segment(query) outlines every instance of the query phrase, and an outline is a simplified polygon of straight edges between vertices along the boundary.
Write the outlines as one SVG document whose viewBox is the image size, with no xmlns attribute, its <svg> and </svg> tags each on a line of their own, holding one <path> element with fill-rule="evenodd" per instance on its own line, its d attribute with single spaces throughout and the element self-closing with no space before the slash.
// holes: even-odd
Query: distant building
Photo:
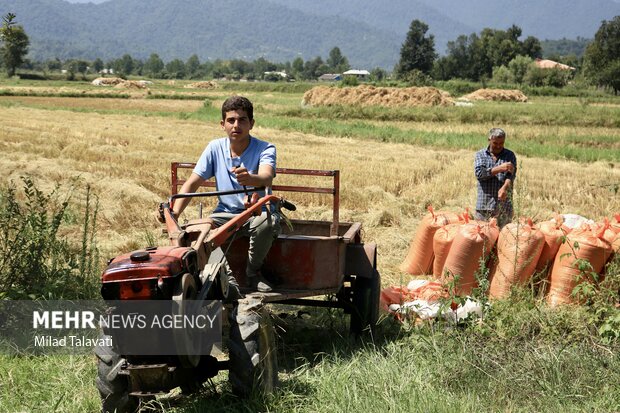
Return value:
<svg viewBox="0 0 620 413">
<path fill-rule="evenodd" d="M 576 70 L 575 68 L 561 63 L 546 59 L 542 59 L 538 58 L 535 60 L 535 64 L 538 68 L 545 69 L 552 69 L 557 68 L 563 70 Z"/>
<path fill-rule="evenodd" d="M 369 77 L 370 73 L 366 70 L 359 70 L 353 69 L 347 71 L 343 73 L 343 76 L 354 76 L 358 78 L 358 80 L 365 80 Z"/>
<path fill-rule="evenodd" d="M 338 81 L 342 80 L 342 75 L 340 74 L 323 74 L 317 79 L 320 81 Z"/>
<path fill-rule="evenodd" d="M 279 78 L 286 80 L 287 80 L 289 76 L 288 75 L 285 71 L 266 71 L 263 78 L 266 80 L 275 80 Z"/>
</svg>

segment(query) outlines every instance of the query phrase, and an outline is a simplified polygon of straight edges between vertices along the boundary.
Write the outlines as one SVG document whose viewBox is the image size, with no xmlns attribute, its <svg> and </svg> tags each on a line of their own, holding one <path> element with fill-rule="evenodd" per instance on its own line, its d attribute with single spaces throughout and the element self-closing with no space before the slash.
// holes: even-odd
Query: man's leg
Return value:
<svg viewBox="0 0 620 413">
<path fill-rule="evenodd" d="M 250 285 L 256 284 L 258 290 L 264 292 L 271 291 L 271 286 L 263 278 L 260 274 L 260 269 L 269 250 L 273 242 L 280 233 L 280 216 L 276 213 L 264 212 L 259 216 L 254 217 L 250 220 L 248 230 L 250 238 L 249 240 L 248 261 L 246 268 L 246 272 Z"/>
<path fill-rule="evenodd" d="M 504 205 L 506 204 L 499 204 L 497 218 L 498 216 L 498 225 L 500 229 L 504 227 L 504 226 L 512 221 L 513 215 L 513 209 L 509 206 Z"/>
<path fill-rule="evenodd" d="M 225 248 L 220 248 L 222 256 L 221 261 L 224 267 L 226 274 L 228 278 L 229 288 L 229 294 L 233 300 L 235 300 L 243 297 L 242 293 L 241 295 L 239 284 L 233 274 L 231 269 L 228 263 L 227 258 L 224 253 Z M 211 214 L 209 218 L 213 221 L 215 228 L 219 227 L 223 225 L 236 216 L 236 214 L 221 212 L 223 213 L 215 213 Z M 245 231 L 243 227 L 239 229 L 240 235 Z M 244 235 L 248 235 L 246 230 Z M 216 250 L 214 253 L 218 252 Z"/>
</svg>

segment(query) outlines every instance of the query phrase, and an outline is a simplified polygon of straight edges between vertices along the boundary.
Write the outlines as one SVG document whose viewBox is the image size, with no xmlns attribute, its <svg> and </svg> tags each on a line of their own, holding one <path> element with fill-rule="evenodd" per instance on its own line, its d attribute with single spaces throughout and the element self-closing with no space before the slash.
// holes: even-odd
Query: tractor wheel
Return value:
<svg viewBox="0 0 620 413">
<path fill-rule="evenodd" d="M 122 365 L 125 361 L 116 351 L 113 347 L 100 345 L 95 348 L 95 353 L 98 359 L 98 374 L 96 380 L 96 386 L 101 396 L 103 413 L 126 413 L 135 412 L 139 405 L 139 398 L 129 395 L 129 383 L 128 376 L 119 374 Z M 100 338 L 107 338 L 110 336 L 101 335 Z"/>
<path fill-rule="evenodd" d="M 371 278 L 357 276 L 353 282 L 352 291 L 353 294 L 352 299 L 353 309 L 351 314 L 350 329 L 353 334 L 359 335 L 368 328 L 373 332 L 378 320 L 380 300 L 381 278 L 379 272 L 375 269 Z"/>
<path fill-rule="evenodd" d="M 182 366 L 192 368 L 197 366 L 200 360 L 200 355 L 201 337 L 195 333 L 193 329 L 174 329 L 174 340 L 178 353 L 178 357 Z M 174 302 L 174 315 L 184 316 L 188 311 L 189 300 L 195 300 L 198 293 L 197 286 L 194 278 L 191 274 L 185 273 L 180 278 L 175 284 L 172 299 Z"/>
<path fill-rule="evenodd" d="M 239 300 L 230 315 L 230 336 L 228 345 L 229 355 L 229 379 L 234 393 L 245 398 L 253 393 L 266 394 L 272 393 L 277 384 L 277 356 L 275 336 L 269 311 L 260 300 L 252 297 Z"/>
</svg>

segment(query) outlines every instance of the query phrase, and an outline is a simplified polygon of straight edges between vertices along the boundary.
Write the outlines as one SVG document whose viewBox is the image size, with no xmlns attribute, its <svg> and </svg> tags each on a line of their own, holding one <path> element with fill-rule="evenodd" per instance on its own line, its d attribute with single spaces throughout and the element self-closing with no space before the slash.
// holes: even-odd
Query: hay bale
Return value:
<svg viewBox="0 0 620 413">
<path fill-rule="evenodd" d="M 369 85 L 362 85 L 357 87 L 346 87 L 342 88 L 338 87 L 318 86 L 307 91 L 304 95 L 302 105 L 321 106 L 343 105 L 360 106 L 412 107 L 413 106 L 450 106 L 454 104 L 453 100 L 448 93 L 433 87 L 412 87 L 406 88 L 384 87 L 377 87 Z"/>
<path fill-rule="evenodd" d="M 91 82 L 93 85 L 100 86 L 114 86 L 124 82 L 124 80 L 120 78 L 116 77 L 101 77 L 95 79 Z"/>
<path fill-rule="evenodd" d="M 115 88 L 130 89 L 144 89 L 147 87 L 146 84 L 141 81 L 136 81 L 126 80 L 114 86 Z"/>
<path fill-rule="evenodd" d="M 196 82 L 189 84 L 185 85 L 184 88 L 189 88 L 208 89 L 213 89 L 217 88 L 217 83 L 212 81 L 198 81 L 200 82 Z"/>
<path fill-rule="evenodd" d="M 522 102 L 527 102 L 528 98 L 519 90 L 488 89 L 479 89 L 471 93 L 462 97 L 462 99 L 469 101 L 483 100 L 488 101 L 499 101 Z"/>
</svg>

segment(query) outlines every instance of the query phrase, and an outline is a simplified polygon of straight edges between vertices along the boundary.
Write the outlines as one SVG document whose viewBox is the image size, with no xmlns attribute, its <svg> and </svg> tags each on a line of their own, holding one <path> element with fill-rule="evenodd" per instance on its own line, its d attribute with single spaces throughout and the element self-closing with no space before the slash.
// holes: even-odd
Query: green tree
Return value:
<svg viewBox="0 0 620 413">
<path fill-rule="evenodd" d="M 325 64 L 320 56 L 317 56 L 315 59 L 309 60 L 305 62 L 304 67 L 302 74 L 302 78 L 306 80 L 315 80 L 323 74 L 327 73 L 330 69 Z"/>
<path fill-rule="evenodd" d="M 16 69 L 24 63 L 24 58 L 28 51 L 29 39 L 22 26 L 16 25 L 15 18 L 15 14 L 9 13 L 3 17 L 3 24 L 0 30 L 0 39 L 3 43 L 0 49 L 0 53 L 9 77 L 15 75 Z"/>
<path fill-rule="evenodd" d="M 534 37 L 528 37 L 522 43 L 519 39 L 522 33 L 521 29 L 514 25 L 506 30 L 501 30 L 486 28 L 478 35 L 474 33 L 469 36 L 460 36 L 453 42 L 448 42 L 448 55 L 440 59 L 439 64 L 435 65 L 433 73 L 441 75 L 438 79 L 446 80 L 452 78 L 459 78 L 477 81 L 490 78 L 495 67 L 508 66 L 509 62 L 519 55 L 533 58 L 542 56 L 540 42 Z"/>
<path fill-rule="evenodd" d="M 514 76 L 509 69 L 505 66 L 497 66 L 493 68 L 493 73 L 492 80 L 497 83 L 504 84 L 515 83 Z"/>
<path fill-rule="evenodd" d="M 164 63 L 157 53 L 152 53 L 145 63 L 143 69 L 144 75 L 154 78 L 161 78 L 165 66 Z"/>
<path fill-rule="evenodd" d="M 188 78 L 194 78 L 198 77 L 200 70 L 200 62 L 198 57 L 196 54 L 192 54 L 185 64 L 185 68 L 188 76 L 190 77 Z"/>
<path fill-rule="evenodd" d="M 104 66 L 104 65 L 103 61 L 99 58 L 96 58 L 92 63 L 92 68 L 95 73 L 99 73 L 103 70 Z"/>
<path fill-rule="evenodd" d="M 183 61 L 179 59 L 174 59 L 166 64 L 165 68 L 167 73 L 168 78 L 179 79 L 184 78 L 186 74 L 186 70 L 185 65 Z"/>
<path fill-rule="evenodd" d="M 304 66 L 304 60 L 300 57 L 298 57 L 293 60 L 292 65 L 292 73 L 294 77 L 299 78 L 303 78 Z"/>
<path fill-rule="evenodd" d="M 133 58 L 128 54 L 124 54 L 121 58 L 118 63 L 119 72 L 125 75 L 129 75 L 133 73 L 135 66 L 135 64 Z"/>
<path fill-rule="evenodd" d="M 370 71 L 370 80 L 372 81 L 379 82 L 387 78 L 387 72 L 383 69 L 379 67 L 376 67 Z"/>
<path fill-rule="evenodd" d="M 58 58 L 54 58 L 56 59 L 51 59 L 46 61 L 45 64 L 47 70 L 52 71 L 60 71 L 62 68 L 62 61 Z"/>
<path fill-rule="evenodd" d="M 603 21 L 595 36 L 591 44 L 587 47 L 584 58 L 584 72 L 587 78 L 599 86 L 611 88 L 617 95 L 620 89 L 620 16 L 616 16 L 610 21 Z"/>
<path fill-rule="evenodd" d="M 88 69 L 88 62 L 87 62 L 83 60 L 72 60 L 66 63 L 68 72 L 74 74 L 79 72 L 82 76 L 83 81 L 86 77 L 86 73 Z"/>
<path fill-rule="evenodd" d="M 508 69 L 512 75 L 514 82 L 522 84 L 527 72 L 533 61 L 531 57 L 526 56 L 518 55 L 508 63 Z"/>
<path fill-rule="evenodd" d="M 417 70 L 425 74 L 429 74 L 433 66 L 434 61 L 438 55 L 435 52 L 433 35 L 425 36 L 429 26 L 420 20 L 413 20 L 411 24 L 405 41 L 401 48 L 400 55 L 400 60 L 395 68 L 395 73 L 397 77 L 402 79 L 410 72 Z"/>
<path fill-rule="evenodd" d="M 341 73 L 346 71 L 350 69 L 350 66 L 347 57 L 342 55 L 341 50 L 337 47 L 333 47 L 329 53 L 329 57 L 326 59 L 326 64 L 331 72 L 336 73 Z"/>
</svg>

